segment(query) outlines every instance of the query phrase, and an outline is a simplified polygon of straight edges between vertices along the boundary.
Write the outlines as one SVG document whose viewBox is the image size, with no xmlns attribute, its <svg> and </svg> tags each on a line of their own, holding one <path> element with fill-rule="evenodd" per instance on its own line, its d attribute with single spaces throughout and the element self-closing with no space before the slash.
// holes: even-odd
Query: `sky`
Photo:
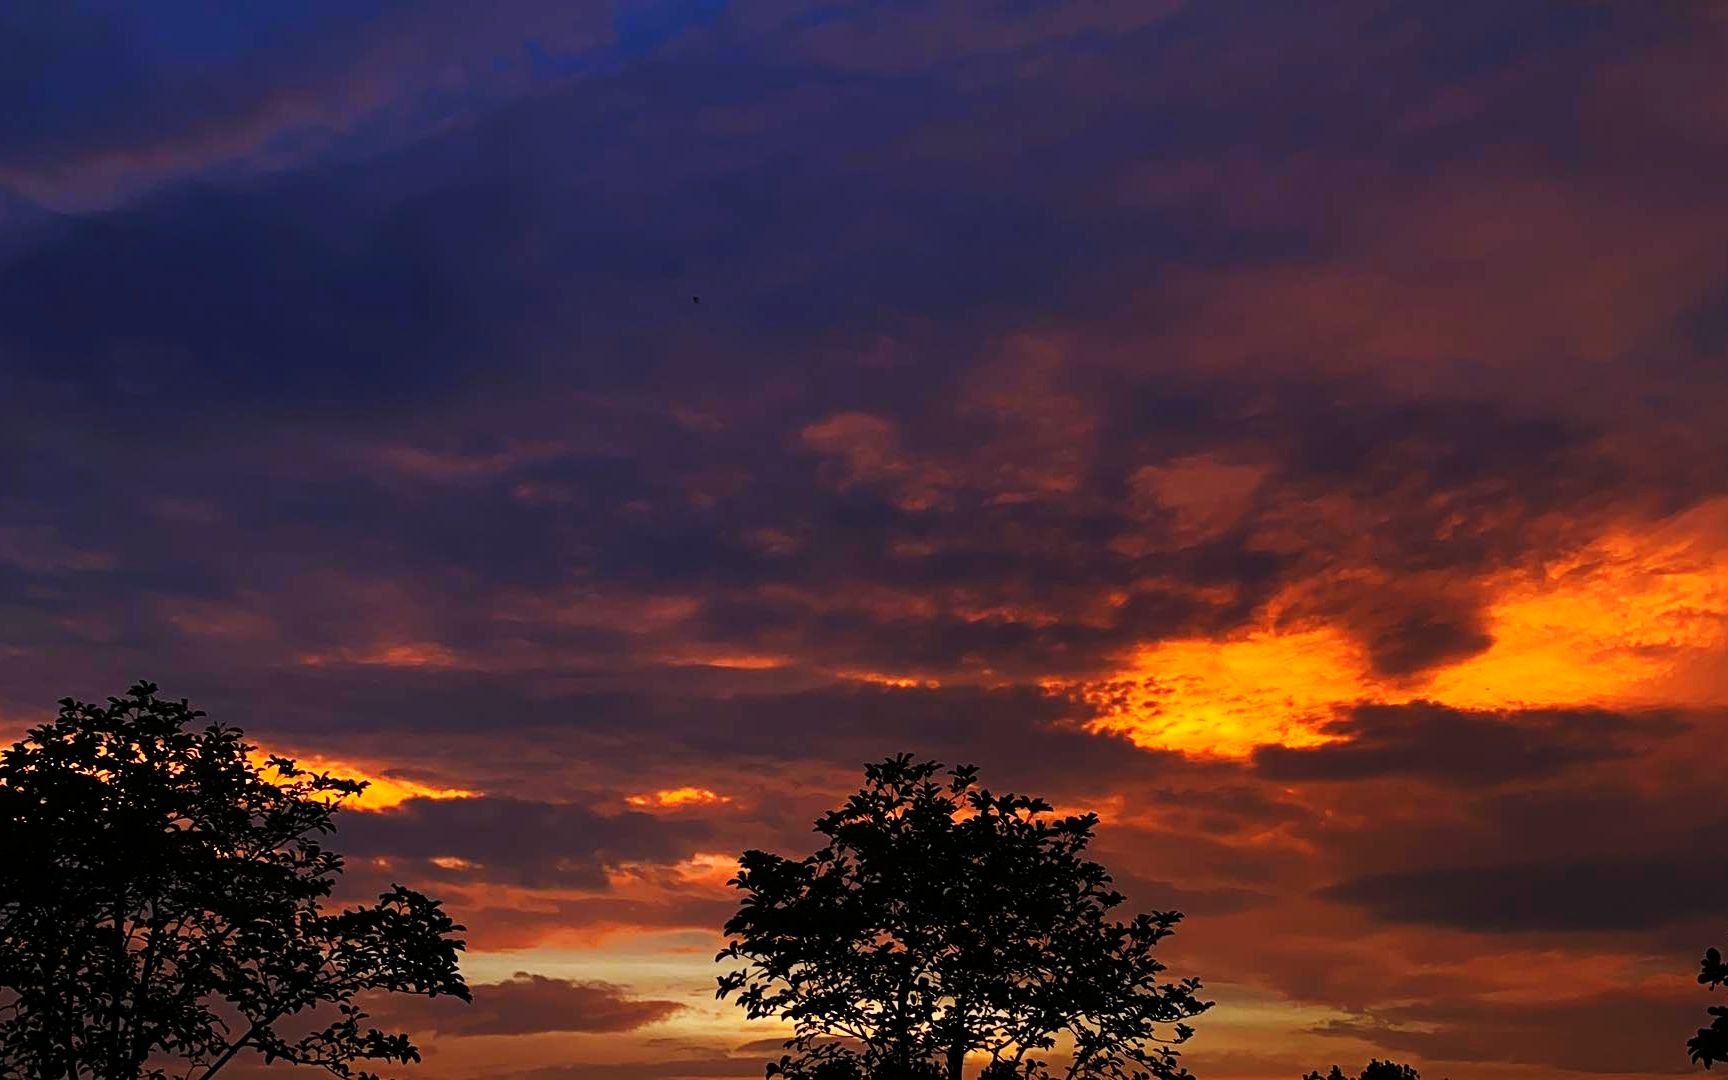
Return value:
<svg viewBox="0 0 1728 1080">
<path fill-rule="evenodd" d="M 1215 1000 L 1184 1058 L 1203 1079 L 1274 1080 L 1387 1055 L 1453 1080 L 1650 1078 L 1690 1072 L 1683 1047 L 1712 999 L 1692 981 L 1700 951 L 1728 931 L 1722 736 L 1728 693 L 1728 85 L 1728 8 L 1701 0 L 1341 0 L 1321 5 L 1239 0 L 779 0 L 3 4 L 0 10 L 0 734 L 148 678 L 278 751 L 375 780 L 338 835 L 354 896 L 400 880 L 444 898 L 468 929 L 472 1009 L 388 1002 L 381 1014 L 423 1036 L 426 1080 L 708 1080 L 759 1075 L 781 1032 L 712 997 L 736 853 L 814 851 L 810 821 L 858 784 L 862 763 L 899 752 L 979 765 L 985 783 L 1102 815 L 1097 852 L 1136 908 L 1186 912 L 1165 958 Z"/>
</svg>

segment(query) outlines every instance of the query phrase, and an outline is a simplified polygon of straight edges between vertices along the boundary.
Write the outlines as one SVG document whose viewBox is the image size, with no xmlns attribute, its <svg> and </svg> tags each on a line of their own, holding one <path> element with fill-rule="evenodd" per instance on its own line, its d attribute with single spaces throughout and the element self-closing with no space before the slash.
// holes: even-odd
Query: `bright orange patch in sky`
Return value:
<svg viewBox="0 0 1728 1080">
<path fill-rule="evenodd" d="M 1338 703 L 1361 698 L 1364 690 L 1360 652 L 1343 634 L 1324 627 L 1290 632 L 1267 629 L 1233 640 L 1180 639 L 1140 649 L 1129 669 L 1116 679 L 1079 688 L 1082 698 L 1100 710 L 1094 727 L 1127 735 L 1142 746 L 1221 756 L 1243 756 L 1259 745 L 1310 746 L 1327 740 L 1317 730 Z"/>
<path fill-rule="evenodd" d="M 1548 567 L 1540 579 L 1512 584 L 1491 607 L 1488 624 L 1496 643 L 1484 653 L 1437 673 L 1426 695 L 1457 706 L 1484 707 L 1515 705 L 1633 705 L 1715 698 L 1689 682 L 1728 642 L 1728 566 L 1719 531 L 1727 506 L 1706 506 L 1653 533 L 1612 533 L 1569 560 Z"/>
<path fill-rule="evenodd" d="M 367 786 L 360 795 L 344 800 L 343 805 L 350 809 L 369 811 L 385 810 L 395 807 L 412 798 L 446 799 L 474 797 L 478 792 L 457 788 L 444 788 L 379 773 L 345 762 L 321 757 L 283 754 L 293 759 L 299 768 L 328 774 L 345 779 L 365 781 Z M 255 766 L 266 770 L 267 777 L 274 774 L 265 764 L 270 752 L 258 749 L 249 755 Z"/>
<path fill-rule="evenodd" d="M 1372 673 L 1359 646 L 1342 631 L 1325 625 L 1269 626 L 1229 640 L 1177 639 L 1141 648 L 1117 678 L 1079 685 L 1048 683 L 1051 689 L 1074 691 L 1096 709 L 1095 729 L 1126 734 L 1141 746 L 1236 758 L 1262 745 L 1311 746 L 1328 740 L 1320 728 L 1337 709 L 1359 702 L 1404 702 L 1422 698 L 1461 708 L 1598 705 L 1636 707 L 1666 703 L 1728 700 L 1728 689 L 1712 664 L 1728 640 L 1728 502 L 1704 506 L 1654 529 L 1617 531 L 1536 573 L 1506 575 L 1489 607 L 1487 623 L 1494 642 L 1488 649 L 1412 683 L 1380 679 Z"/>
<path fill-rule="evenodd" d="M 706 788 L 687 786 L 671 789 L 666 789 L 644 794 L 627 795 L 626 801 L 629 805 L 640 808 L 679 808 L 697 805 L 708 805 L 729 803 L 732 799 Z"/>
</svg>

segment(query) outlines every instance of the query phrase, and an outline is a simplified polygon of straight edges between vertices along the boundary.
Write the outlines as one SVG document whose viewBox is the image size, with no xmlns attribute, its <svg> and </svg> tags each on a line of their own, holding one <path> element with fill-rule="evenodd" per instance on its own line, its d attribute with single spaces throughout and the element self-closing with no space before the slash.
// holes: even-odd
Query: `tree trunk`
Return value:
<svg viewBox="0 0 1728 1080">
<path fill-rule="evenodd" d="M 946 1070 L 947 1080 L 963 1080 L 964 1062 L 967 1046 L 964 1007 L 962 1002 L 956 1001 L 951 1025 L 950 1046 L 947 1055 Z"/>
</svg>

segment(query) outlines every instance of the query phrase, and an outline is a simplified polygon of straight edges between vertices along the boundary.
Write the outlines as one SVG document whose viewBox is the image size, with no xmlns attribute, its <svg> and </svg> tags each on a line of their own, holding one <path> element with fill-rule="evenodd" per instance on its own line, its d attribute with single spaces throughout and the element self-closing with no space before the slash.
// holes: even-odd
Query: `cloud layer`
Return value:
<svg viewBox="0 0 1728 1080">
<path fill-rule="evenodd" d="M 106 5 L 0 13 L 0 724 L 16 732 L 64 695 L 102 696 L 146 676 L 279 749 L 374 777 L 379 797 L 342 827 L 354 893 L 404 878 L 444 895 L 472 931 L 473 1010 L 425 1017 L 428 1078 L 757 1075 L 771 1037 L 710 1000 L 715 930 L 730 908 L 729 859 L 746 846 L 797 852 L 864 761 L 903 749 L 982 766 L 988 781 L 1103 814 L 1102 854 L 1136 904 L 1188 910 L 1171 958 L 1222 1002 L 1193 1046 L 1197 1072 L 1264 1080 L 1377 1053 L 1457 1077 L 1658 1076 L 1683 1068 L 1693 954 L 1714 933 L 1724 815 L 1712 776 L 1728 694 L 1727 285 L 1721 18 L 1708 5 L 1283 3 L 617 4 L 602 12 L 526 0 L 498 5 L 313 4 L 270 14 Z M 1622 1040 L 1604 1019 L 1621 1004 L 1643 1034 Z"/>
</svg>

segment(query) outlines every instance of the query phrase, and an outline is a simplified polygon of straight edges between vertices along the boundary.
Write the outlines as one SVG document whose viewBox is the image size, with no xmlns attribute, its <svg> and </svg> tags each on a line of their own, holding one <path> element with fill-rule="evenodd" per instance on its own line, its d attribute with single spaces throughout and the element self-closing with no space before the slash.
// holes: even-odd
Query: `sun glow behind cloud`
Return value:
<svg viewBox="0 0 1728 1080">
<path fill-rule="evenodd" d="M 1495 644 L 1485 653 L 1437 673 L 1426 694 L 1446 703 L 1470 707 L 1585 704 L 1646 705 L 1679 699 L 1697 701 L 1698 694 L 1680 691 L 1689 674 L 1728 643 L 1728 563 L 1720 540 L 1728 503 L 1703 506 L 1666 527 L 1643 533 L 1617 530 L 1576 555 L 1551 566 L 1534 579 L 1509 584 L 1490 610 L 1490 628 Z"/>
<path fill-rule="evenodd" d="M 291 758 L 300 769 L 314 772 L 327 773 L 338 778 L 364 781 L 367 786 L 359 795 L 344 800 L 343 805 L 350 809 L 365 811 L 389 810 L 413 798 L 440 799 L 472 798 L 480 793 L 466 789 L 433 785 L 393 775 L 376 767 L 367 768 L 344 761 L 317 756 L 282 754 Z M 249 755 L 254 765 L 265 770 L 267 778 L 278 774 L 267 766 L 270 751 L 256 750 Z"/>
<path fill-rule="evenodd" d="M 1141 649 L 1121 677 L 1077 688 L 1081 699 L 1098 710 L 1096 729 L 1125 734 L 1142 746 L 1224 756 L 1243 756 L 1259 745 L 1311 746 L 1326 740 L 1317 730 L 1335 704 L 1362 696 L 1361 660 L 1353 643 L 1336 631 L 1323 627 L 1295 631 L 1261 630 L 1228 642 L 1194 639 L 1168 641 Z"/>
<path fill-rule="evenodd" d="M 717 793 L 711 789 L 691 786 L 660 790 L 648 793 L 628 795 L 625 801 L 632 807 L 643 809 L 676 809 L 695 806 L 727 804 L 732 801 L 730 797 Z"/>
<path fill-rule="evenodd" d="M 1483 652 L 1411 681 L 1375 677 L 1360 646 L 1340 629 L 1327 625 L 1265 626 L 1226 640 L 1177 639 L 1141 648 L 1117 677 L 1083 684 L 1046 683 L 1047 689 L 1072 693 L 1095 710 L 1094 729 L 1125 734 L 1142 746 L 1208 756 L 1243 757 L 1259 745 L 1312 746 L 1330 739 L 1320 728 L 1338 709 L 1359 702 L 1404 702 L 1423 699 L 1462 708 L 1598 705 L 1641 708 L 1681 699 L 1697 702 L 1709 660 L 1728 643 L 1728 561 L 1723 560 L 1728 504 L 1717 501 L 1656 527 L 1615 529 L 1568 558 L 1496 581 L 1486 618 L 1493 644 Z"/>
</svg>

